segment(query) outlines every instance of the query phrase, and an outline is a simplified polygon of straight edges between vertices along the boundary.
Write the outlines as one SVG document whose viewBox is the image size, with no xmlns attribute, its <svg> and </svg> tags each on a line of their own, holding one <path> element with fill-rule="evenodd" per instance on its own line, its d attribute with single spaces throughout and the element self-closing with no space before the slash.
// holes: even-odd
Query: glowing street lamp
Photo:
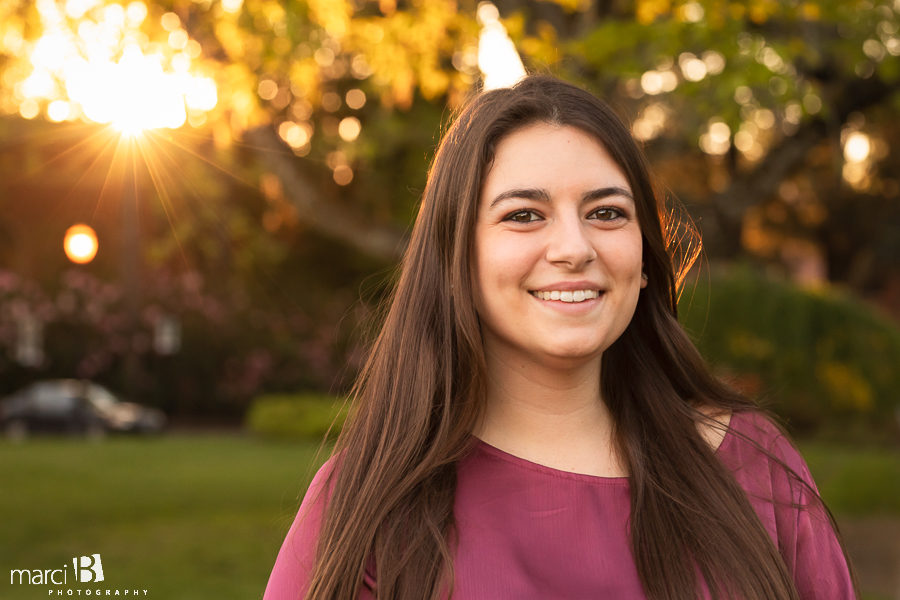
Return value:
<svg viewBox="0 0 900 600">
<path fill-rule="evenodd" d="M 199 128 L 218 102 L 215 80 L 199 73 L 195 63 L 203 55 L 200 43 L 192 39 L 175 12 L 162 13 L 156 26 L 147 20 L 156 12 L 148 0 L 35 0 L 33 4 L 40 22 L 41 36 L 34 43 L 20 39 L 19 69 L 8 69 L 8 73 L 21 73 L 21 81 L 4 81 L 11 87 L 22 118 L 33 119 L 43 112 L 51 122 L 84 120 L 110 126 L 119 138 L 114 160 L 124 162 L 124 184 L 121 201 L 121 275 L 131 332 L 137 328 L 141 294 L 139 221 L 138 216 L 140 163 L 155 161 L 153 139 L 141 139 L 141 133 L 156 129 L 178 129 L 187 123 Z M 64 241 L 67 258 L 81 265 L 91 261 L 97 253 L 97 235 L 85 225 L 71 227 Z M 130 344 L 125 363 L 125 390 L 133 393 L 139 364 L 136 352 Z M 239 11 L 241 0 L 222 0 L 225 11 Z M 142 29 L 159 38 L 152 40 Z"/>
<path fill-rule="evenodd" d="M 98 251 L 98 240 L 95 231 L 89 226 L 82 224 L 78 224 L 72 226 L 67 229 L 64 239 L 64 250 L 68 259 L 74 263 L 79 264 L 86 264 L 91 262 L 95 257 Z"/>
</svg>

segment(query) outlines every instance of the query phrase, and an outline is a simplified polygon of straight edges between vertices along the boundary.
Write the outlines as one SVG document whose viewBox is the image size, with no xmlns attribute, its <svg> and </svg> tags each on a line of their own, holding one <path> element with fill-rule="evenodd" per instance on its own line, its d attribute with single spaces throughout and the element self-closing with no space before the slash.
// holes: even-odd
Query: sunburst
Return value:
<svg viewBox="0 0 900 600">
<path fill-rule="evenodd" d="M 49 122 L 68 123 L 45 134 L 29 134 L 29 145 L 47 148 L 44 161 L 14 175 L 23 180 L 39 173 L 67 174 L 73 183 L 56 204 L 61 207 L 90 187 L 95 200 L 91 214 L 93 219 L 100 212 L 105 198 L 117 197 L 122 215 L 134 214 L 142 181 L 150 180 L 174 235 L 178 233 L 176 208 L 171 198 L 191 183 L 185 156 L 195 157 L 210 165 L 214 163 L 196 148 L 197 136 L 176 130 L 203 126 L 219 101 L 215 80 L 202 73 L 200 45 L 188 37 L 174 13 L 166 13 L 159 22 L 150 23 L 148 6 L 139 0 L 122 5 L 94 0 L 37 0 L 35 5 L 41 36 L 23 47 L 19 57 L 23 78 L 9 86 L 20 115 L 30 120 L 42 115 Z M 122 235 L 127 239 L 129 229 L 136 233 L 136 227 L 122 220 Z M 234 177 L 227 167 L 213 165 L 228 176 Z"/>
</svg>

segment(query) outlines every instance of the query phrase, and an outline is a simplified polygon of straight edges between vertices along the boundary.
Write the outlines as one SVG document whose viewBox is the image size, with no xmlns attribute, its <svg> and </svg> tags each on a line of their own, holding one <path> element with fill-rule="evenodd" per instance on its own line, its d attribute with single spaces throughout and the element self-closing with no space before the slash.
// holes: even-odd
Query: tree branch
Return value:
<svg viewBox="0 0 900 600">
<path fill-rule="evenodd" d="M 270 169 L 281 180 L 285 195 L 296 208 L 300 219 L 320 232 L 362 252 L 388 262 L 395 262 L 399 259 L 406 244 L 405 237 L 395 228 L 384 225 L 378 225 L 363 219 L 349 207 L 323 195 L 322 191 L 297 167 L 295 157 L 283 145 L 271 126 L 262 126 L 246 131 L 245 138 L 256 151 L 258 159 Z"/>
<path fill-rule="evenodd" d="M 793 136 L 786 137 L 768 152 L 763 160 L 752 169 L 733 179 L 727 189 L 710 197 L 712 215 L 719 227 L 721 239 L 707 239 L 729 256 L 735 256 L 740 250 L 740 233 L 743 220 L 749 208 L 774 194 L 780 183 L 802 167 L 810 150 L 828 138 L 829 128 L 825 120 L 816 117 L 803 124 Z M 861 111 L 881 102 L 900 89 L 900 82 L 887 83 L 877 77 L 866 79 L 857 79 L 847 82 L 832 81 L 830 89 L 834 91 L 830 104 L 835 122 L 843 124 L 852 112 Z M 701 209 L 698 216 L 705 212 Z"/>
</svg>

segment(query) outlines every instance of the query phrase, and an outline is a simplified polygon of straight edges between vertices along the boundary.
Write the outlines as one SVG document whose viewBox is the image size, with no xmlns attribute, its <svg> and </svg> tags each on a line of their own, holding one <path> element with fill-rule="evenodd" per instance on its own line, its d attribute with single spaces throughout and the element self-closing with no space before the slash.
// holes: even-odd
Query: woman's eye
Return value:
<svg viewBox="0 0 900 600">
<path fill-rule="evenodd" d="M 611 221 L 624 216 L 622 212 L 618 209 L 610 207 L 604 207 L 596 210 L 591 213 L 588 218 L 592 218 L 603 221 Z"/>
<path fill-rule="evenodd" d="M 504 220 L 516 222 L 520 223 L 524 223 L 536 221 L 540 218 L 534 211 L 528 210 L 522 210 L 509 214 Z"/>
</svg>

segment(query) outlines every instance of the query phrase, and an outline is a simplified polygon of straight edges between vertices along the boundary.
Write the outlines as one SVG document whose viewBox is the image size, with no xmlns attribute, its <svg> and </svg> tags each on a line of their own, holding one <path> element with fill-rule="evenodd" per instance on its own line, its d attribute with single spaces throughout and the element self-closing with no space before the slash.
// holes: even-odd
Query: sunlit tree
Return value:
<svg viewBox="0 0 900 600">
<path fill-rule="evenodd" d="M 258 172 L 264 192 L 283 208 L 268 213 L 269 229 L 298 220 L 385 259 L 394 256 L 415 195 L 402 190 L 418 187 L 442 120 L 481 80 L 478 61 L 499 57 L 500 46 L 478 54 L 479 29 L 489 33 L 475 3 L 446 0 L 395 2 L 235 0 L 115 3 L 108 0 L 5 2 L 0 20 L 0 50 L 4 55 L 0 111 L 58 121 L 85 119 L 129 129 L 182 126 L 212 136 L 220 148 L 235 143 L 250 143 L 272 178 Z M 891 143 L 870 109 L 890 105 L 900 71 L 897 5 L 887 1 L 655 0 L 614 2 L 503 0 L 488 14 L 504 23 L 529 68 L 558 71 L 598 90 L 629 113 L 636 137 L 646 142 L 664 179 L 701 219 L 711 247 L 732 257 L 742 250 L 769 256 L 779 253 L 791 235 L 821 247 L 831 201 L 843 196 L 895 197 L 898 183 L 880 174 Z M 821 188 L 815 161 L 830 163 L 836 191 Z M 792 233 L 777 225 L 783 212 L 782 224 L 797 221 Z"/>
<path fill-rule="evenodd" d="M 142 192 L 142 257 L 150 267 L 200 272 L 223 290 L 251 290 L 268 282 L 267 294 L 319 320 L 333 305 L 353 302 L 366 275 L 396 264 L 439 134 L 463 99 L 480 88 L 508 84 L 526 70 L 555 72 L 595 90 L 618 109 L 649 153 L 659 179 L 697 220 L 711 259 L 750 258 L 780 266 L 796 279 L 841 281 L 871 293 L 900 280 L 895 258 L 900 249 L 898 160 L 897 88 L 900 83 L 900 2 L 880 0 L 611 0 L 497 0 L 494 4 L 451 0 L 163 0 L 6 0 L 0 8 L 0 142 L 4 218 L 0 230 L 9 242 L 0 260 L 37 279 L 53 260 L 41 239 L 58 239 L 67 226 L 96 216 L 101 251 L 90 267 L 98 272 L 117 248 L 113 210 L 129 185 Z M 50 211 L 29 213 L 29 194 L 59 197 Z M 62 230 L 38 214 L 70 215 Z M 24 245 L 29 259 L 8 256 Z M 335 374 L 322 367 L 323 386 Z"/>
<path fill-rule="evenodd" d="M 645 0 L 636 2 L 575 3 L 542 21 L 535 12 L 538 4 L 521 4 L 510 26 L 522 50 L 535 62 L 549 65 L 602 91 L 625 107 L 633 119 L 634 136 L 644 141 L 664 182 L 684 200 L 697 218 L 714 256 L 756 255 L 788 265 L 800 278 L 828 278 L 870 286 L 897 274 L 892 258 L 900 241 L 895 223 L 900 219 L 899 184 L 889 148 L 898 143 L 894 116 L 900 84 L 900 2 L 835 0 L 777 2 L 758 0 L 734 2 Z"/>
</svg>

